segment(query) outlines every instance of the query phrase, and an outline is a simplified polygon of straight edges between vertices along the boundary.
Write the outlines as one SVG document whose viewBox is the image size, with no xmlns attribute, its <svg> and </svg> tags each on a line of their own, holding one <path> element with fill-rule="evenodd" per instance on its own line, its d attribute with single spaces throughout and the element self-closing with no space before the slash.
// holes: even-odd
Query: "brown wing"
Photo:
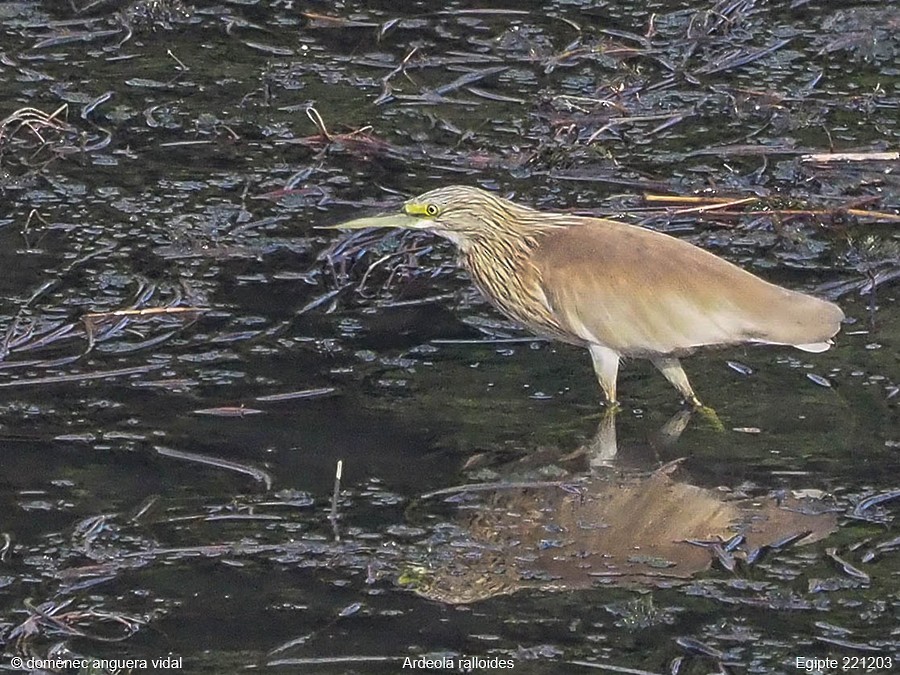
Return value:
<svg viewBox="0 0 900 675">
<path fill-rule="evenodd" d="M 676 353 L 699 346 L 755 342 L 792 345 L 812 351 L 826 350 L 829 338 L 838 332 L 843 312 L 833 303 L 775 286 L 697 247 L 667 235 L 612 221 L 585 218 L 577 225 L 549 232 L 542 240 L 533 257 L 549 307 L 563 327 L 587 341 L 601 344 L 629 356 Z"/>
</svg>

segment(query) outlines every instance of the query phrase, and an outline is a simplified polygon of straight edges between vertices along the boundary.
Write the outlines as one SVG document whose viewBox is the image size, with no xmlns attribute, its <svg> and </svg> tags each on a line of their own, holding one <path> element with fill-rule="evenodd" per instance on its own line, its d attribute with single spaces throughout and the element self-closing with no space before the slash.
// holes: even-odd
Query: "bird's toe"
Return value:
<svg viewBox="0 0 900 675">
<path fill-rule="evenodd" d="M 724 432 L 725 428 L 716 411 L 711 407 L 700 404 L 694 407 L 700 418 L 706 422 L 710 427 L 717 431 Z"/>
</svg>

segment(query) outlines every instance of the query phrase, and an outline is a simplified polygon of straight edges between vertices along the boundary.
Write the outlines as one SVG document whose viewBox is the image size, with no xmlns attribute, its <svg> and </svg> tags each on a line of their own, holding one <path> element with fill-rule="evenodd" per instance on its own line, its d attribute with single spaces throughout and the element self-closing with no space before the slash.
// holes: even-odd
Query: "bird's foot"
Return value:
<svg viewBox="0 0 900 675">
<path fill-rule="evenodd" d="M 724 432 L 725 428 L 719 417 L 714 409 L 701 403 L 697 399 L 696 403 L 692 402 L 693 409 L 706 424 L 714 430 L 720 432 Z"/>
<path fill-rule="evenodd" d="M 617 414 L 622 412 L 623 408 L 618 401 L 611 401 L 607 400 L 605 403 L 604 412 L 604 416 Z"/>
</svg>

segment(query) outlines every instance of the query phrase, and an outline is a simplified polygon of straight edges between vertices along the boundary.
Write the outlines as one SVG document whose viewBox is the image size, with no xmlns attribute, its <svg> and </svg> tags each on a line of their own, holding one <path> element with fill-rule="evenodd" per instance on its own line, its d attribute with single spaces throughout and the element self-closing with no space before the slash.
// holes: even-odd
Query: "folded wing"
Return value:
<svg viewBox="0 0 900 675">
<path fill-rule="evenodd" d="M 700 346 L 754 342 L 789 345 L 810 351 L 823 351 L 830 346 L 830 338 L 837 333 L 844 313 L 833 303 L 773 285 L 728 262 L 686 242 L 664 234 L 608 220 L 585 218 L 578 225 L 553 231 L 544 237 L 533 258 L 548 305 L 561 325 L 587 342 L 604 345 L 624 355 L 678 354 Z"/>
</svg>

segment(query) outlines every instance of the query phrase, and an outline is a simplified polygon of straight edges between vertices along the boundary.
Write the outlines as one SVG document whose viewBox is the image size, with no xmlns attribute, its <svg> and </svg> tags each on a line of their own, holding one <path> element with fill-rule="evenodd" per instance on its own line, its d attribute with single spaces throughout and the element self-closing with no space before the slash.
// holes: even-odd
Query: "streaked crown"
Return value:
<svg viewBox="0 0 900 675">
<path fill-rule="evenodd" d="M 488 236 L 515 232 L 515 225 L 529 220 L 528 215 L 536 212 L 528 207 L 524 207 L 480 189 L 468 186 L 448 186 L 429 191 L 407 201 L 403 207 L 405 214 L 433 222 L 433 231 L 463 235 L 481 235 Z"/>
</svg>

